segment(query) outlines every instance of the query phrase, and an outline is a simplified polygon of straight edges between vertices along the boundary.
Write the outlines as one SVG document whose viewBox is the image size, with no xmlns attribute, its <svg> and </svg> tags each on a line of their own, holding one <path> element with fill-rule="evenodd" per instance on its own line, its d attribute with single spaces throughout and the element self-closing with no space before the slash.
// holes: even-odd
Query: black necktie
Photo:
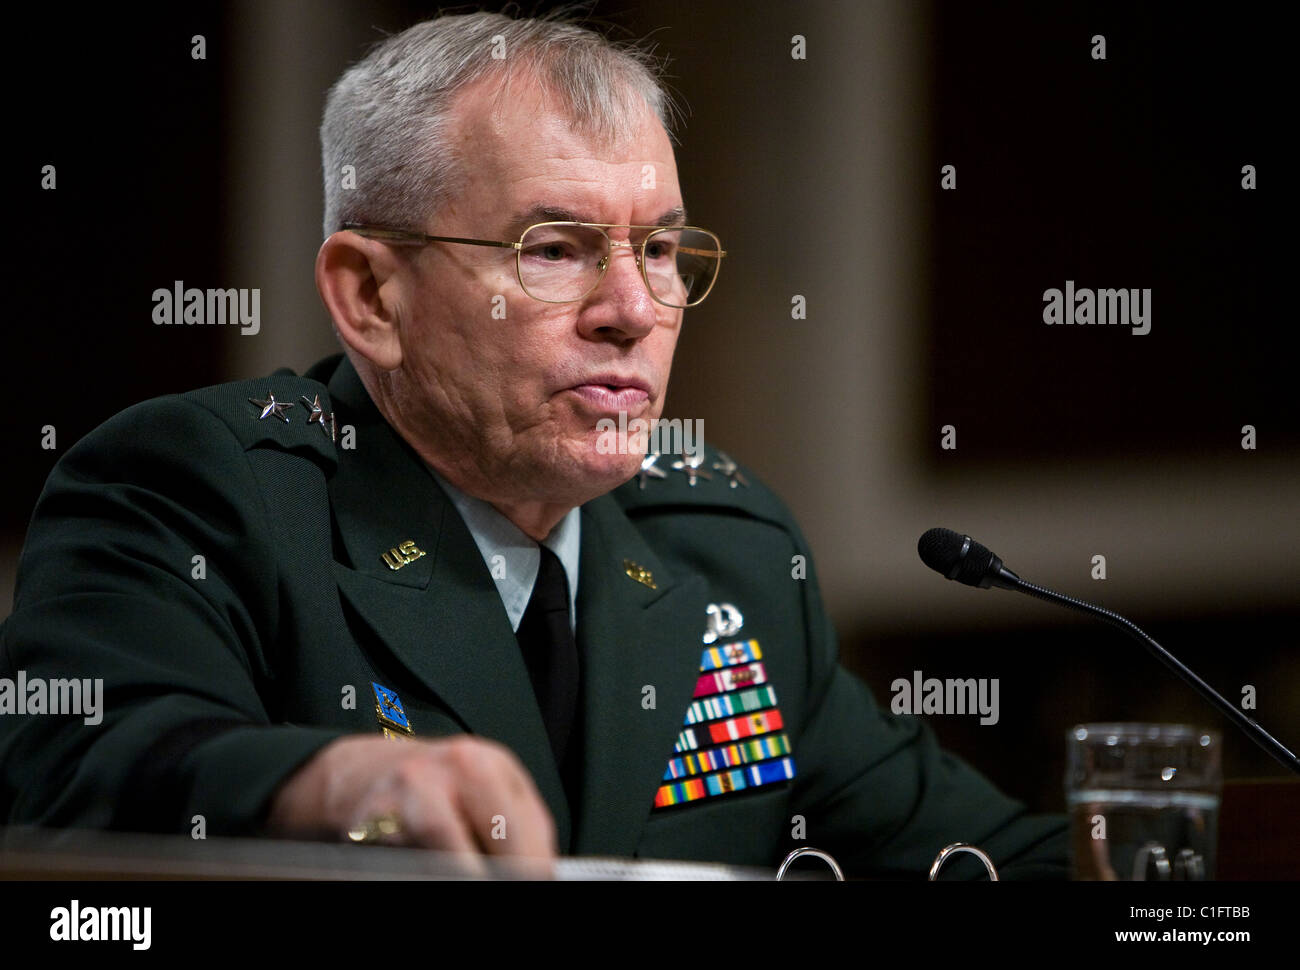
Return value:
<svg viewBox="0 0 1300 970">
<path fill-rule="evenodd" d="M 577 648 L 569 620 L 569 591 L 564 569 L 555 553 L 542 545 L 539 571 L 526 609 L 516 634 L 543 718 L 557 765 L 568 790 L 573 778 L 570 765 L 566 767 L 579 693 L 579 664 Z M 569 791 L 571 802 L 575 792 Z"/>
</svg>

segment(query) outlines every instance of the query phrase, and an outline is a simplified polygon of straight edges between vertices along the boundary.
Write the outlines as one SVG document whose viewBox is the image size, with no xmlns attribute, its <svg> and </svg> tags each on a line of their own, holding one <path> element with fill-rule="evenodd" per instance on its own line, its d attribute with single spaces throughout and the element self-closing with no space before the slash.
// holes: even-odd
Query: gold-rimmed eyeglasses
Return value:
<svg viewBox="0 0 1300 970">
<path fill-rule="evenodd" d="M 598 286 L 608 268 L 614 247 L 631 248 L 650 295 L 659 303 L 678 309 L 697 305 L 705 299 L 715 283 L 722 258 L 726 255 L 716 234 L 691 226 L 650 226 L 561 222 L 544 222 L 527 227 L 517 242 L 438 236 L 407 230 L 345 222 L 341 228 L 366 237 L 397 244 L 420 245 L 437 242 L 509 248 L 515 250 L 517 275 L 521 288 L 532 298 L 549 303 L 567 303 L 582 300 Z M 625 229 L 647 233 L 639 243 L 610 239 L 608 229 Z"/>
</svg>

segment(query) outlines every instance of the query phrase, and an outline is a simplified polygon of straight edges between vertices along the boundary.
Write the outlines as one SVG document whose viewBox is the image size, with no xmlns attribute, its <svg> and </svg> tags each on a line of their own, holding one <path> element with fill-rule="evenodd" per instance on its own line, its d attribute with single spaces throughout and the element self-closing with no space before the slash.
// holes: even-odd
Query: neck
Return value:
<svg viewBox="0 0 1300 970">
<path fill-rule="evenodd" d="M 466 469 L 443 461 L 436 455 L 413 443 L 413 447 L 424 461 L 445 481 L 466 495 L 487 503 L 530 538 L 541 543 L 577 504 L 531 499 L 519 500 L 489 487 L 488 481 L 474 469 Z"/>
<path fill-rule="evenodd" d="M 467 469 L 444 461 L 438 456 L 413 443 L 412 446 L 428 465 L 435 470 L 442 479 L 466 495 L 487 503 L 534 541 L 541 543 L 577 504 L 536 499 L 520 500 L 491 488 L 487 479 L 475 469 Z"/>
<path fill-rule="evenodd" d="M 432 437 L 419 434 L 406 422 L 401 408 L 396 406 L 383 380 L 375 380 L 373 375 L 358 369 L 362 382 L 379 412 L 398 435 L 404 439 L 420 457 L 446 481 L 465 494 L 488 503 L 530 538 L 540 543 L 572 509 L 582 501 L 559 501 L 540 499 L 519 499 L 507 490 L 504 494 L 499 484 L 504 476 L 486 474 L 470 461 L 448 461 L 446 455 L 466 455 L 472 450 L 468 441 L 451 441 L 439 442 L 440 447 L 433 447 L 428 439 Z"/>
<path fill-rule="evenodd" d="M 571 510 L 573 506 L 567 506 L 533 502 L 514 505 L 507 505 L 496 502 L 490 502 L 493 506 L 514 525 L 539 544 L 546 538 Z"/>
</svg>

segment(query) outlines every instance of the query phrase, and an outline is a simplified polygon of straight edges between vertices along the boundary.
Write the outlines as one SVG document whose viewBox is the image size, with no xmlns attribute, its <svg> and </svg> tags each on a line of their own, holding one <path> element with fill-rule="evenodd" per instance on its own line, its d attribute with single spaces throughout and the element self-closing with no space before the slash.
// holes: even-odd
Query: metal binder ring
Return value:
<svg viewBox="0 0 1300 970">
<path fill-rule="evenodd" d="M 828 865 L 837 881 L 846 881 L 842 870 L 834 858 L 827 853 L 815 848 L 803 847 L 790 852 L 781 863 L 776 876 L 776 881 L 783 881 L 786 871 L 795 860 L 806 855 L 812 856 L 822 860 Z"/>
<path fill-rule="evenodd" d="M 1150 864 L 1150 860 L 1154 859 L 1156 870 L 1156 881 L 1168 881 L 1172 871 L 1165 848 L 1157 842 L 1151 841 L 1141 847 L 1135 855 L 1132 877 L 1133 881 L 1145 881 L 1147 870 Z"/>
<path fill-rule="evenodd" d="M 1203 858 L 1193 850 L 1189 848 L 1182 848 L 1174 859 L 1174 880 L 1201 881 L 1205 880 L 1205 870 Z"/>
<path fill-rule="evenodd" d="M 984 865 L 991 881 L 999 881 L 998 873 L 990 857 L 981 849 L 971 844 L 958 842 L 951 844 L 943 848 L 935 859 L 929 871 L 929 881 L 935 881 L 942 867 L 951 855 L 964 852 L 972 854 L 979 858 Z"/>
</svg>

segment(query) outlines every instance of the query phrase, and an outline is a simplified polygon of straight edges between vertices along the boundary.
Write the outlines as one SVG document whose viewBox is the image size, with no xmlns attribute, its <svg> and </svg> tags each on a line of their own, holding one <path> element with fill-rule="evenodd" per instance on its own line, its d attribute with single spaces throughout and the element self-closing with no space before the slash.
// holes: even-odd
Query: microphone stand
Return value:
<svg viewBox="0 0 1300 970">
<path fill-rule="evenodd" d="M 1272 756 L 1293 772 L 1300 774 L 1300 759 L 1258 724 L 1225 698 L 1130 620 L 1109 610 L 1023 580 L 1009 570 L 999 569 L 1001 582 L 996 583 L 1002 588 L 1014 589 L 1039 599 L 1061 605 L 1089 615 L 1120 628 L 1131 635 L 1162 663 L 1186 682 Z"/>
</svg>

